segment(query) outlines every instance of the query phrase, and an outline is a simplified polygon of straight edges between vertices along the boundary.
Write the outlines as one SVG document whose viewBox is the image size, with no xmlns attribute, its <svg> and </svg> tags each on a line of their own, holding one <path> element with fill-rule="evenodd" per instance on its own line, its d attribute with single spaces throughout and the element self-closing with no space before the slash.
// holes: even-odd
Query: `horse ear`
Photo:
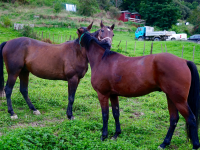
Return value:
<svg viewBox="0 0 200 150">
<path fill-rule="evenodd" d="M 103 28 L 104 26 L 103 22 L 102 21 L 101 19 L 100 27 Z"/>
<path fill-rule="evenodd" d="M 89 32 L 92 27 L 93 23 L 93 21 L 87 28 L 87 29 Z"/>
<path fill-rule="evenodd" d="M 77 34 L 81 34 L 81 32 L 78 28 L 77 30 Z"/>
<path fill-rule="evenodd" d="M 115 25 L 114 23 L 111 27 L 112 31 L 114 29 Z"/>
</svg>

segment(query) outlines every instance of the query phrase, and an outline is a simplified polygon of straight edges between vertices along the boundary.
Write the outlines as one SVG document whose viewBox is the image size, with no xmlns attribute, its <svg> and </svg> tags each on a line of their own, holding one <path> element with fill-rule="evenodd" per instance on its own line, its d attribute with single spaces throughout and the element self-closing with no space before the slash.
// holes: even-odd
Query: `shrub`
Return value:
<svg viewBox="0 0 200 150">
<path fill-rule="evenodd" d="M 33 29 L 29 26 L 23 26 L 25 27 L 21 30 L 21 34 L 26 37 L 35 38 L 36 40 L 36 35 L 33 31 Z"/>
<path fill-rule="evenodd" d="M 95 13 L 96 13 L 98 9 L 98 5 L 96 0 L 78 0 L 79 2 L 78 9 L 78 13 L 81 15 L 87 16 L 91 16 Z"/>
<path fill-rule="evenodd" d="M 4 17 L 6 18 L 3 18 L 3 23 L 5 27 L 10 27 L 11 25 L 11 21 L 8 17 Z"/>
<path fill-rule="evenodd" d="M 172 25 L 172 26 L 171 30 L 176 32 L 177 33 L 185 33 L 189 34 L 189 31 L 187 27 L 189 26 L 183 25 L 178 26 L 176 25 Z"/>
<path fill-rule="evenodd" d="M 113 6 L 111 6 L 109 10 L 111 18 L 113 18 L 118 19 L 120 16 L 120 10 L 117 8 Z"/>
<path fill-rule="evenodd" d="M 54 12 L 56 13 L 60 13 L 62 8 L 61 4 L 62 3 L 58 2 L 54 5 Z"/>
</svg>

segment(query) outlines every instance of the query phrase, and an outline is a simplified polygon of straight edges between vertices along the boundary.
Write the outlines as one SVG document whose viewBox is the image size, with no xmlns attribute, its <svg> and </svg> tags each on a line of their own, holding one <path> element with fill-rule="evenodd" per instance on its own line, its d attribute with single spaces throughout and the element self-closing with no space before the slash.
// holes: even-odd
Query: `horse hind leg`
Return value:
<svg viewBox="0 0 200 150">
<path fill-rule="evenodd" d="M 193 145 L 193 149 L 198 149 L 200 146 L 199 142 L 198 133 L 196 118 L 192 111 L 191 110 L 186 100 L 185 101 L 181 101 L 179 98 L 179 100 L 176 104 L 174 101 L 174 103 L 176 107 L 180 113 L 185 119 L 186 121 L 186 125 L 190 127 L 188 128 L 189 132 L 189 136 L 191 140 Z"/>
<path fill-rule="evenodd" d="M 170 126 L 168 130 L 167 134 L 163 142 L 159 147 L 163 149 L 167 147 L 166 146 L 170 145 L 171 140 L 175 129 L 179 119 L 179 116 L 178 111 L 176 107 L 172 101 L 168 98 L 167 97 L 168 103 L 168 108 L 170 116 Z"/>
<path fill-rule="evenodd" d="M 121 134 L 121 131 L 119 119 L 120 114 L 119 111 L 119 103 L 118 96 L 114 95 L 111 95 L 110 98 L 111 103 L 112 107 L 113 116 L 115 120 L 116 127 L 116 131 L 115 134 L 112 139 L 117 139 L 118 135 Z"/>
<path fill-rule="evenodd" d="M 5 90 L 7 102 L 8 109 L 8 113 L 12 114 L 11 115 L 11 119 L 16 119 L 18 118 L 16 114 L 14 112 L 12 106 L 11 97 L 12 91 L 18 75 L 16 75 L 8 74 L 8 79 L 4 90 Z"/>
<path fill-rule="evenodd" d="M 28 96 L 28 82 L 29 72 L 27 71 L 22 70 L 19 75 L 20 81 L 20 91 L 24 98 L 30 109 L 33 110 L 33 114 L 38 115 L 40 115 L 40 113 L 34 106 L 30 100 L 30 98 Z"/>
</svg>

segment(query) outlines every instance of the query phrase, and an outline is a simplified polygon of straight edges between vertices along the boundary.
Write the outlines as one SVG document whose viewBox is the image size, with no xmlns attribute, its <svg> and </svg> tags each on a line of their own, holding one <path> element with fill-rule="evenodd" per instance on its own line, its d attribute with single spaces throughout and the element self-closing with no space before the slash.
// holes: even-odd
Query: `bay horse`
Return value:
<svg viewBox="0 0 200 150">
<path fill-rule="evenodd" d="M 94 89 L 97 92 L 102 111 L 103 127 L 101 140 L 105 140 L 108 136 L 109 101 L 109 97 L 111 102 L 113 115 L 116 126 L 116 131 L 113 137 L 115 140 L 121 132 L 119 117 L 120 116 L 119 109 L 119 103 L 118 96 L 133 97 L 141 96 L 156 91 L 163 91 L 166 95 L 168 104 L 168 108 L 170 116 L 170 126 L 167 134 L 163 142 L 159 147 L 163 149 L 170 144 L 172 137 L 174 131 L 179 119 L 178 111 L 185 118 L 187 127 L 188 135 L 191 140 L 193 145 L 193 149 L 198 149 L 200 146 L 198 136 L 199 103 L 199 75 L 196 67 L 194 63 L 183 59 L 169 53 L 154 54 L 140 57 L 128 57 L 118 53 L 110 51 L 110 44 L 107 42 L 99 42 L 98 40 L 87 33 L 85 33 L 83 29 L 79 28 L 77 31 L 81 46 L 86 48 L 86 54 L 91 67 L 91 82 Z"/>
<path fill-rule="evenodd" d="M 18 76 L 20 80 L 20 91 L 24 98 L 30 109 L 33 110 L 33 114 L 39 115 L 40 113 L 34 106 L 28 96 L 28 80 L 30 71 L 34 75 L 41 78 L 45 79 L 54 80 L 61 80 L 68 81 L 68 99 L 67 116 L 69 120 L 74 119 L 72 111 L 72 107 L 74 102 L 75 94 L 78 85 L 81 78 L 83 78 L 88 69 L 88 60 L 85 53 L 85 48 L 80 48 L 79 39 L 72 41 L 68 41 L 64 43 L 55 45 L 43 42 L 33 39 L 25 37 L 15 39 L 2 43 L 0 46 L 0 93 L 3 93 L 4 87 L 3 62 L 4 60 L 8 75 L 8 79 L 5 88 L 6 97 L 7 101 L 8 109 L 8 113 L 10 113 L 12 119 L 17 119 L 18 117 L 14 112 L 12 107 L 11 98 L 12 90 Z M 109 28 L 103 25 L 101 21 L 101 29 L 91 34 L 91 35 L 96 37 L 100 40 L 106 39 L 106 34 L 102 33 L 103 28 Z M 93 22 L 87 27 L 82 27 L 83 30 L 89 32 L 92 27 Z"/>
</svg>

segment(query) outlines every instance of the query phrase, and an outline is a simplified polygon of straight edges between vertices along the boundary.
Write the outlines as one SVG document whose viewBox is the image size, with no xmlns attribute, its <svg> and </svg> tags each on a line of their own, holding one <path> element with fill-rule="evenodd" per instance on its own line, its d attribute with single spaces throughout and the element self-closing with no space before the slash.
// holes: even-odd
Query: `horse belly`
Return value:
<svg viewBox="0 0 200 150">
<path fill-rule="evenodd" d="M 26 65 L 26 69 L 32 73 L 34 75 L 41 78 L 45 79 L 60 80 L 64 80 L 65 78 L 64 73 L 62 68 L 58 66 L 57 68 L 54 64 L 50 63 L 46 63 L 32 62 L 27 62 Z"/>
<path fill-rule="evenodd" d="M 116 86 L 114 91 L 118 93 L 117 94 L 120 96 L 131 97 L 136 97 L 145 95 L 155 91 L 158 91 L 159 89 L 160 88 L 155 85 L 149 84 L 151 83 L 147 84 L 148 83 L 144 84 L 140 84 L 132 83 L 134 84 L 127 83 L 126 85 Z"/>
</svg>

